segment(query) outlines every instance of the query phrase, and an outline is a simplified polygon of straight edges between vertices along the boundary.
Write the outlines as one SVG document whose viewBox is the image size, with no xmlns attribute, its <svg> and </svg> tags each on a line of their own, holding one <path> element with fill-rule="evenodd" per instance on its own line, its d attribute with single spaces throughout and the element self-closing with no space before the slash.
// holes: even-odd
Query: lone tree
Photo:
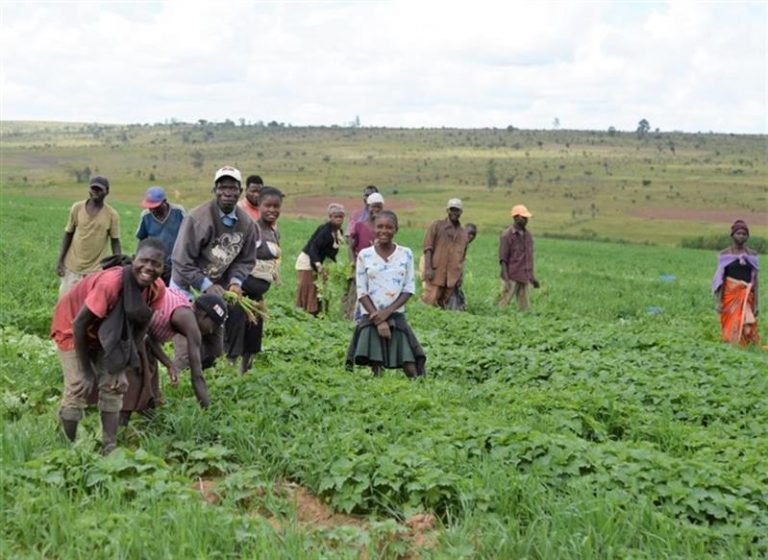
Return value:
<svg viewBox="0 0 768 560">
<path fill-rule="evenodd" d="M 495 161 L 492 159 L 488 161 L 487 170 L 487 186 L 489 190 L 493 190 L 498 184 L 498 180 Z"/>
<path fill-rule="evenodd" d="M 639 121 L 636 132 L 639 137 L 644 137 L 650 130 L 650 125 L 647 119 L 644 118 Z"/>
</svg>

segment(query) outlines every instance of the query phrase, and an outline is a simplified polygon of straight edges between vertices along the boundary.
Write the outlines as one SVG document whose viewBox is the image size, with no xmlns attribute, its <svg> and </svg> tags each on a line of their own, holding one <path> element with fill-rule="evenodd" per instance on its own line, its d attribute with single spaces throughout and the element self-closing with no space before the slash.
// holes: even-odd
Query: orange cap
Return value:
<svg viewBox="0 0 768 560">
<path fill-rule="evenodd" d="M 524 205 L 515 205 L 510 212 L 512 217 L 518 216 L 522 216 L 531 219 L 532 215 Z"/>
</svg>

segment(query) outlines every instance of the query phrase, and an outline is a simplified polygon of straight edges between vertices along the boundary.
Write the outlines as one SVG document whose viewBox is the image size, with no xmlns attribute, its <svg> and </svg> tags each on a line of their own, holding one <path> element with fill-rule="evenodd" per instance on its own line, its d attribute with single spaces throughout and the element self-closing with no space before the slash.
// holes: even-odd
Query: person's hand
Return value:
<svg viewBox="0 0 768 560">
<path fill-rule="evenodd" d="M 320 277 L 321 277 L 323 281 L 327 281 L 328 277 L 328 273 L 327 271 L 322 265 L 318 264 L 316 267 L 317 272 L 319 276 Z"/>
<path fill-rule="evenodd" d="M 109 388 L 120 394 L 125 394 L 128 389 L 128 381 L 126 373 L 121 373 L 116 375 L 112 383 Z"/>
<path fill-rule="evenodd" d="M 206 294 L 210 294 L 215 295 L 222 297 L 223 297 L 225 291 L 223 287 L 217 284 L 212 284 L 212 285 L 208 287 L 205 291 Z"/>
<path fill-rule="evenodd" d="M 378 333 L 382 338 L 387 340 L 391 338 L 391 332 L 389 326 L 387 322 L 382 322 L 377 325 L 377 329 Z"/>
<path fill-rule="evenodd" d="M 434 280 L 435 276 L 435 270 L 432 268 L 427 268 L 425 271 L 425 279 L 430 282 Z"/>
<path fill-rule="evenodd" d="M 381 314 L 381 310 L 375 310 L 375 311 L 369 314 L 369 319 L 372 324 L 377 325 L 382 322 Z"/>
<path fill-rule="evenodd" d="M 242 297 L 242 290 L 241 285 L 234 283 L 230 284 L 227 290 L 236 294 L 240 297 Z"/>
<path fill-rule="evenodd" d="M 533 288 L 538 289 L 540 286 L 540 284 L 538 280 L 534 279 L 532 281 Z"/>
<path fill-rule="evenodd" d="M 175 364 L 171 364 L 171 366 L 167 368 L 168 370 L 168 374 L 170 381 L 172 387 L 177 387 L 179 383 L 178 369 Z"/>
<path fill-rule="evenodd" d="M 65 275 L 66 270 L 65 266 L 63 262 L 58 262 L 56 268 L 56 272 L 59 277 L 64 277 Z"/>
<path fill-rule="evenodd" d="M 90 395 L 95 383 L 95 376 L 92 372 L 87 373 L 81 378 L 75 381 L 72 386 L 73 396 L 80 399 L 86 399 Z"/>
</svg>

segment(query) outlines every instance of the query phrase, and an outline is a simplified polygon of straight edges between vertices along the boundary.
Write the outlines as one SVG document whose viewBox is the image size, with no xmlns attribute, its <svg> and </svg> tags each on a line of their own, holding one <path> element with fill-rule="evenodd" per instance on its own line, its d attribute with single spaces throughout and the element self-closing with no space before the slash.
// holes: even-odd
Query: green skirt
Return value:
<svg viewBox="0 0 768 560">
<path fill-rule="evenodd" d="M 384 339 L 379 335 L 376 327 L 365 317 L 358 323 L 348 350 L 347 359 L 347 366 L 357 365 L 364 366 L 378 365 L 388 369 L 401 369 L 405 363 L 415 363 L 419 374 L 424 374 L 426 358 L 424 352 L 410 327 L 407 323 L 403 314 L 394 314 L 388 321 L 392 335 L 390 339 Z"/>
</svg>

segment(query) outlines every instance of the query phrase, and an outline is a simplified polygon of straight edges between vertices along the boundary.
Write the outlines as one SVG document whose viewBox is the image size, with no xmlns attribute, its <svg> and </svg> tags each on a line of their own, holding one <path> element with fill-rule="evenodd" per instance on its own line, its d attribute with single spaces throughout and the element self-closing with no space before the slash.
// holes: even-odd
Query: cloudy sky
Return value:
<svg viewBox="0 0 768 560">
<path fill-rule="evenodd" d="M 467 0 L 452 2 L 428 0 L 279 2 L 16 2 L 1 0 L 0 5 L 0 117 L 4 120 L 43 120 L 120 123 L 211 120 L 279 121 L 296 125 L 345 125 L 359 116 L 362 126 L 552 128 L 556 117 L 562 128 L 634 130 L 641 117 L 662 130 L 768 133 L 767 84 L 768 2 L 532 2 Z"/>
</svg>

